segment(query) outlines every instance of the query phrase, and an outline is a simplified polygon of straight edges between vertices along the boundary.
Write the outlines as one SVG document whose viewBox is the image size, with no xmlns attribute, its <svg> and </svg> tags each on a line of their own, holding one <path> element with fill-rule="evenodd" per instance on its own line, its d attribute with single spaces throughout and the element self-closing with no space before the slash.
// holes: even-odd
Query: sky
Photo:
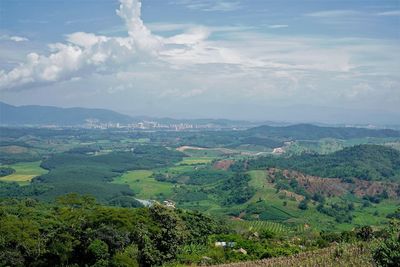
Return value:
<svg viewBox="0 0 400 267">
<path fill-rule="evenodd" d="M 232 119 L 348 123 L 400 123 L 400 1 L 364 0 L 188 0 L 0 0 L 0 101 L 16 105 L 34 104 L 67 107 L 87 107 L 106 108 L 132 115 L 184 118 L 228 118 Z"/>
</svg>

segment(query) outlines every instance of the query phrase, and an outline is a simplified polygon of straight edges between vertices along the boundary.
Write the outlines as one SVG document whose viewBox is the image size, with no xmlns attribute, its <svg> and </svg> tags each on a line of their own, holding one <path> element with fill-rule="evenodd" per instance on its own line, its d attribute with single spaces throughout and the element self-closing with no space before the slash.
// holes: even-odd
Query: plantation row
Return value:
<svg viewBox="0 0 400 267">
<path fill-rule="evenodd" d="M 245 229 L 251 232 L 256 232 L 261 233 L 267 231 L 268 231 L 275 234 L 279 234 L 292 232 L 297 233 L 303 233 L 306 229 L 305 230 L 306 227 L 302 224 L 297 225 L 292 227 L 279 223 L 270 221 L 266 221 L 259 220 L 255 221 L 236 221 L 232 223 L 237 226 L 239 228 Z"/>
</svg>

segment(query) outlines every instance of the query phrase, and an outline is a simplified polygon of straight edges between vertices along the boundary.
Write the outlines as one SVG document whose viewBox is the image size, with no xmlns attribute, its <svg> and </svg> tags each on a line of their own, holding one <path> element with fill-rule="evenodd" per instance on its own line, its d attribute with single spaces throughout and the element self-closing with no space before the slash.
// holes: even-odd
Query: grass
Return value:
<svg viewBox="0 0 400 267">
<path fill-rule="evenodd" d="M 174 185 L 170 183 L 163 182 L 157 181 L 151 176 L 153 173 L 152 171 L 144 170 L 137 170 L 135 171 L 130 171 L 114 179 L 113 183 L 120 184 L 127 184 L 134 192 L 136 197 L 140 199 L 153 199 L 157 196 L 161 194 L 166 197 L 172 194 L 173 187 Z"/>
<path fill-rule="evenodd" d="M 399 207 L 399 201 L 395 200 L 391 200 L 387 199 L 388 200 L 384 200 L 378 204 L 374 204 L 369 207 L 362 208 L 358 209 L 354 213 L 355 216 L 352 222 L 357 225 L 379 225 L 385 222 L 390 221 L 385 216 L 393 212 Z"/>
<path fill-rule="evenodd" d="M 290 256 L 286 256 L 266 259 L 250 262 L 240 262 L 220 265 L 220 267 L 236 267 L 259 266 L 282 266 L 280 267 L 292 266 L 345 266 L 364 267 L 375 266 L 372 257 L 372 251 L 375 245 L 370 243 L 341 244 L 326 248 L 301 253 Z"/>
<path fill-rule="evenodd" d="M 3 167 L 9 167 L 15 169 L 16 172 L 10 175 L 3 177 L 0 178 L 1 181 L 14 182 L 16 182 L 21 185 L 26 185 L 30 183 L 30 182 L 33 178 L 41 175 L 47 173 L 47 171 L 46 170 L 41 168 L 40 165 L 41 161 L 37 161 L 35 162 L 28 162 L 18 163 L 10 165 L 6 165 Z"/>
<path fill-rule="evenodd" d="M 183 173 L 188 172 L 195 170 L 196 166 L 186 165 L 175 165 L 177 166 L 173 166 L 166 168 L 160 169 L 161 172 L 166 173 L 173 175 L 178 175 Z"/>
<path fill-rule="evenodd" d="M 251 177 L 251 182 L 250 180 L 249 185 L 256 189 L 256 194 L 247 202 L 250 203 L 256 202 L 260 200 L 265 200 L 269 204 L 275 206 L 288 212 L 295 215 L 299 212 L 297 207 L 299 202 L 291 200 L 288 198 L 282 198 L 281 194 L 277 193 L 276 189 L 273 184 L 268 181 L 266 171 L 257 170 L 255 171 L 250 171 L 249 173 Z M 284 201 L 286 201 L 286 206 L 282 206 Z"/>
</svg>

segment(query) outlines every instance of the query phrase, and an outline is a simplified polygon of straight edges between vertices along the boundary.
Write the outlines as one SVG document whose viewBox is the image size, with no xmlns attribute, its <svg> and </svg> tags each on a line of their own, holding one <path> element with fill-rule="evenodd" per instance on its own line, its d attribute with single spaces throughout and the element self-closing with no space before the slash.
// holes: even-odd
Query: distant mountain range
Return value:
<svg viewBox="0 0 400 267">
<path fill-rule="evenodd" d="M 0 125 L 64 125 L 68 126 L 73 125 L 81 125 L 85 123 L 87 119 L 95 119 L 101 122 L 115 122 L 126 123 L 133 122 L 135 118 L 112 111 L 103 109 L 72 108 L 64 108 L 45 106 L 30 105 L 26 106 L 14 106 L 1 102 L 0 103 Z"/>
<path fill-rule="evenodd" d="M 296 124 L 294 125 L 285 126 L 281 127 L 277 127 L 265 125 L 249 129 L 248 132 L 262 136 L 265 136 L 271 138 L 277 137 L 282 138 L 282 137 L 291 139 L 300 140 L 317 140 L 323 138 L 349 139 L 356 138 L 375 137 L 379 138 L 390 137 L 400 137 L 400 131 L 389 129 L 372 129 L 349 127 L 322 127 L 310 124 Z"/>
<path fill-rule="evenodd" d="M 64 108 L 49 106 L 30 105 L 22 106 L 13 106 L 0 101 L 0 125 L 5 126 L 44 126 L 48 125 L 63 126 L 81 126 L 85 124 L 90 120 L 100 123 L 119 123 L 122 125 L 147 121 L 152 121 L 166 125 L 183 124 L 202 125 L 211 125 L 216 128 L 246 128 L 253 134 L 271 137 L 285 137 L 297 139 L 301 139 L 340 138 L 344 139 L 366 137 L 400 137 L 400 132 L 387 129 L 379 130 L 375 130 L 363 128 L 341 127 L 329 127 L 326 125 L 318 124 L 319 126 L 308 124 L 299 124 L 291 125 L 288 123 L 267 121 L 261 122 L 253 122 L 242 120 L 216 119 L 188 119 L 158 118 L 142 116 L 132 116 L 105 109 L 82 108 L 78 107 L 70 108 Z"/>
<path fill-rule="evenodd" d="M 105 109 L 77 108 L 64 108 L 49 106 L 30 105 L 24 106 L 15 106 L 0 102 L 0 125 L 17 126 L 41 126 L 46 125 L 69 126 L 78 126 L 87 123 L 87 120 L 95 120 L 100 123 L 120 123 L 122 124 L 135 123 L 143 121 L 154 121 L 163 124 L 176 124 L 185 123 L 203 125 L 212 124 L 218 127 L 228 127 L 243 126 L 252 127 L 260 124 L 244 121 L 239 121 L 224 119 L 184 119 L 162 118 L 157 118 L 142 116 L 138 116 L 134 117 Z"/>
</svg>

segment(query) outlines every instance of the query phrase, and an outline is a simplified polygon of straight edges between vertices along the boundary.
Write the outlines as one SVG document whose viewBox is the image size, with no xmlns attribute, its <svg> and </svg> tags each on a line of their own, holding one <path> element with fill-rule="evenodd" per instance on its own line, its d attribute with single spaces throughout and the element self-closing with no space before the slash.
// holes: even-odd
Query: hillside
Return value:
<svg viewBox="0 0 400 267">
<path fill-rule="evenodd" d="M 308 174 L 323 177 L 348 178 L 358 178 L 364 180 L 379 180 L 400 181 L 400 152 L 388 147 L 377 145 L 357 145 L 359 146 L 349 147 L 344 149 L 327 155 L 305 154 L 288 158 L 262 157 L 247 161 L 247 167 L 251 169 L 255 169 L 275 167 L 285 169 L 296 170 Z"/>
<path fill-rule="evenodd" d="M 102 109 L 74 108 L 63 108 L 47 106 L 38 106 L 34 105 L 24 106 L 14 106 L 1 102 L 0 103 L 0 123 L 3 125 L 44 125 L 48 124 L 61 125 L 77 125 L 84 124 L 87 119 L 95 119 L 101 122 L 116 122 L 125 123 L 132 122 L 133 118 L 127 115 L 124 115 L 113 111 Z"/>
<path fill-rule="evenodd" d="M 286 126 L 280 127 L 275 127 L 266 125 L 252 128 L 248 130 L 248 132 L 272 138 L 285 138 L 293 140 L 317 140 L 323 138 L 350 139 L 354 138 L 375 137 L 383 138 L 384 137 L 400 137 L 400 132 L 398 131 L 387 129 L 378 129 L 380 130 L 362 128 L 344 127 L 322 127 L 314 125 L 308 124 L 297 124 L 295 125 Z"/>
</svg>

